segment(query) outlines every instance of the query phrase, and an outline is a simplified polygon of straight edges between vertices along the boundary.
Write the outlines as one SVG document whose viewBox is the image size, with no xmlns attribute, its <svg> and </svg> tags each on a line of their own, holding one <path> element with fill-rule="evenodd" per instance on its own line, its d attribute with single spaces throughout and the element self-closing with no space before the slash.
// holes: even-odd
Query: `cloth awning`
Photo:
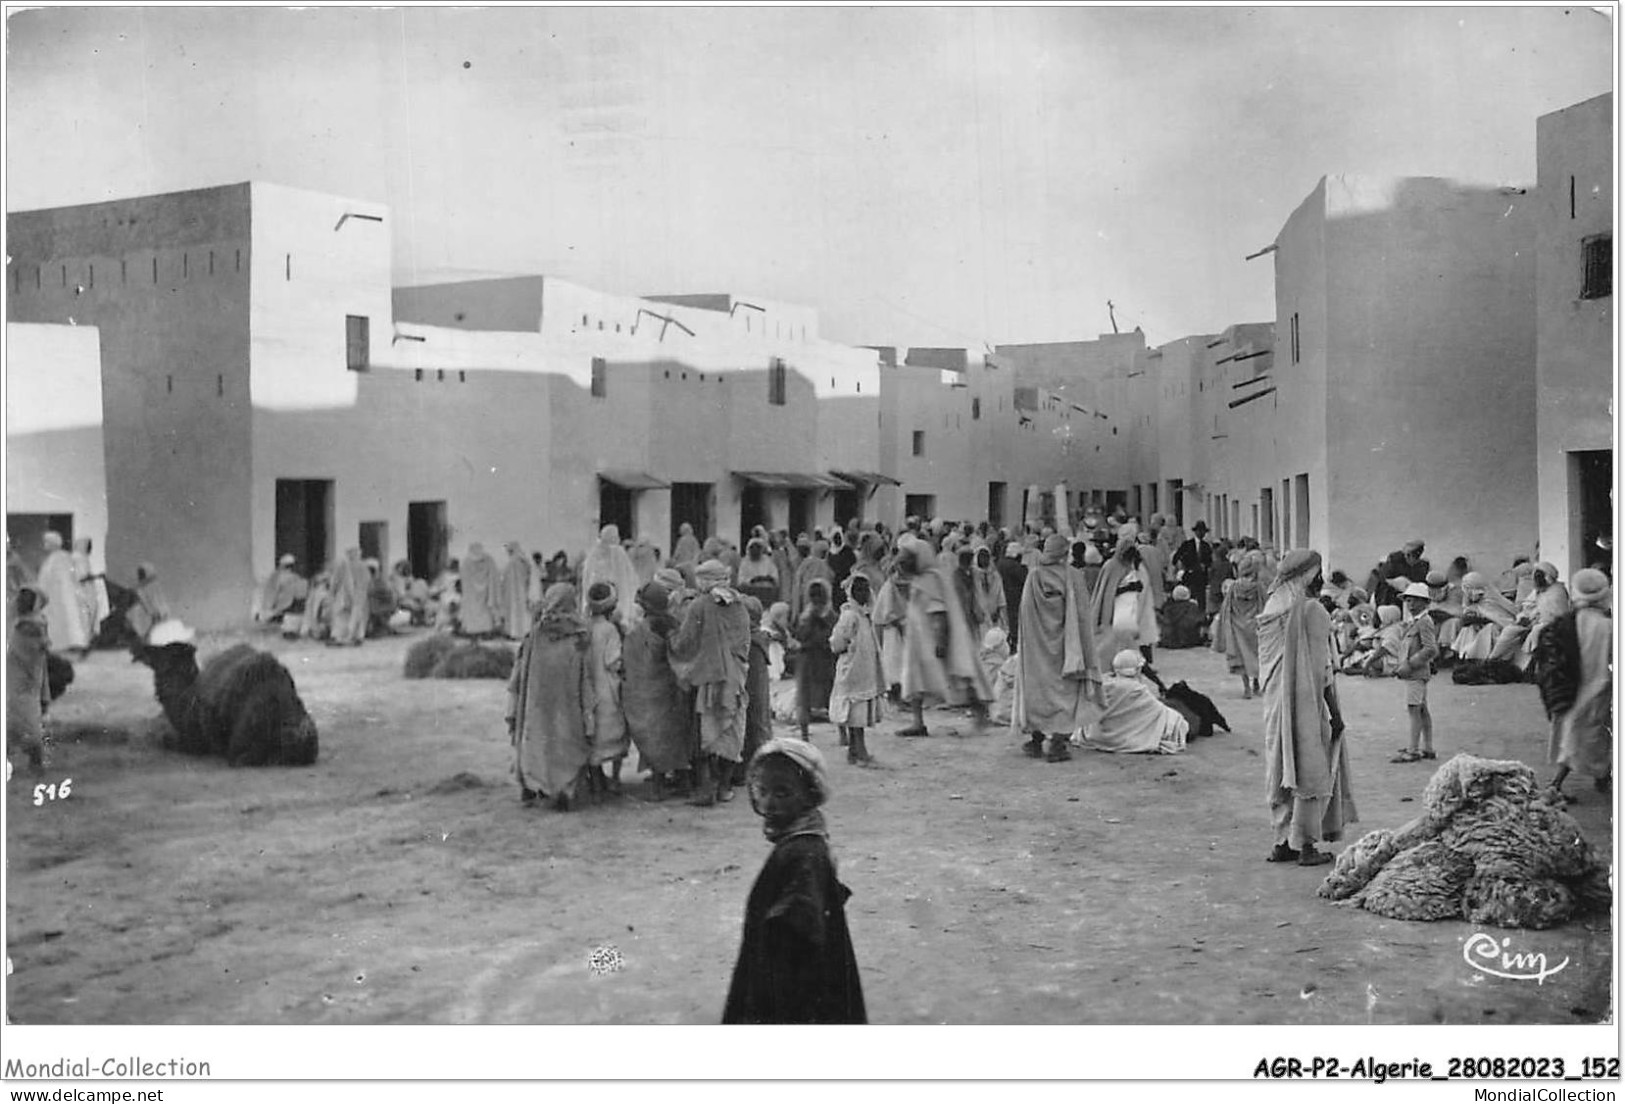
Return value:
<svg viewBox="0 0 1625 1104">
<path fill-rule="evenodd" d="M 599 471 L 598 476 L 605 481 L 628 490 L 669 489 L 670 484 L 644 472 L 628 470 Z"/>
<path fill-rule="evenodd" d="M 745 471 L 737 471 L 732 473 L 749 484 L 765 489 L 783 490 L 798 489 L 853 490 L 852 485 L 834 476 L 811 473 L 776 473 Z"/>
<path fill-rule="evenodd" d="M 838 471 L 830 473 L 849 482 L 861 482 L 873 486 L 887 485 L 902 486 L 901 481 L 893 477 L 882 473 L 861 471 Z"/>
</svg>

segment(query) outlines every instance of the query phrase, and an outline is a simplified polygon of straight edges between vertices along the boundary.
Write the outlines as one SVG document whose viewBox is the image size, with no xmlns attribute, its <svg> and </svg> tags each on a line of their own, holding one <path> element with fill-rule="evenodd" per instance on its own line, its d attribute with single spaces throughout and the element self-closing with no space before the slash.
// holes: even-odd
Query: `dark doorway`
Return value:
<svg viewBox="0 0 1625 1104">
<path fill-rule="evenodd" d="M 600 477 L 599 482 L 599 527 L 614 524 L 622 540 L 634 538 L 634 492 Z"/>
<path fill-rule="evenodd" d="M 1168 508 L 1176 525 L 1183 527 L 1185 518 L 1182 480 L 1174 479 L 1168 481 Z"/>
<path fill-rule="evenodd" d="M 793 537 L 803 531 L 811 533 L 815 522 L 815 492 L 808 490 L 791 490 L 789 494 L 789 529 Z M 837 513 L 836 524 L 844 526 L 847 518 Z"/>
<path fill-rule="evenodd" d="M 743 550 L 749 539 L 752 528 L 758 525 L 767 526 L 768 522 L 765 500 L 765 493 L 762 488 L 754 485 L 745 485 L 741 496 L 739 548 Z"/>
<path fill-rule="evenodd" d="M 697 540 L 703 543 L 709 536 L 711 483 L 672 483 L 671 488 L 671 517 L 670 548 L 675 549 L 679 535 L 679 526 L 685 522 L 690 525 Z"/>
<path fill-rule="evenodd" d="M 865 498 L 862 486 L 851 490 L 838 490 L 834 492 L 835 523 L 843 527 L 853 520 L 863 520 L 863 506 Z"/>
<path fill-rule="evenodd" d="M 1613 450 L 1591 450 L 1571 452 L 1572 464 L 1577 468 L 1579 547 L 1571 553 L 1570 572 L 1595 564 L 1612 565 L 1612 512 Z"/>
<path fill-rule="evenodd" d="M 1007 492 L 1007 484 L 1003 482 L 989 482 L 988 489 L 987 520 L 990 526 L 997 528 L 1002 527 L 1005 523 L 1005 516 Z"/>
<path fill-rule="evenodd" d="M 275 485 L 275 556 L 291 553 L 297 558 L 299 570 L 312 575 L 329 564 L 333 556 L 332 535 L 333 480 L 286 480 L 278 479 Z"/>
<path fill-rule="evenodd" d="M 917 517 L 923 520 L 934 518 L 936 511 L 936 495 L 906 495 L 904 507 L 906 517 Z"/>
<path fill-rule="evenodd" d="M 8 538 L 31 570 L 36 573 L 45 556 L 43 541 L 46 531 L 54 531 L 62 536 L 64 549 L 71 549 L 73 540 L 73 514 L 8 514 L 6 524 Z"/>
<path fill-rule="evenodd" d="M 362 559 L 376 559 L 386 572 L 390 565 L 388 559 L 389 546 L 388 537 L 388 523 L 384 521 L 364 521 L 359 524 L 359 544 Z"/>
<path fill-rule="evenodd" d="M 449 537 L 447 521 L 447 504 L 443 501 L 409 502 L 408 513 L 407 553 L 414 577 L 432 581 L 437 578 L 446 566 Z"/>
</svg>

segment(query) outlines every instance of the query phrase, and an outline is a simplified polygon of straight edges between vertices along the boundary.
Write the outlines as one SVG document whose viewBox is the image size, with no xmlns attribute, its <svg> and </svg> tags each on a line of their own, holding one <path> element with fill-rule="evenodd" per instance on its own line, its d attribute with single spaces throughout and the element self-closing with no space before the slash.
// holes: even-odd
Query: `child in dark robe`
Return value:
<svg viewBox="0 0 1625 1104">
<path fill-rule="evenodd" d="M 807 603 L 801 614 L 794 633 L 798 646 L 797 657 L 798 720 L 802 740 L 808 739 L 808 727 L 815 714 L 827 721 L 829 698 L 833 684 L 835 661 L 830 642 L 838 615 L 831 605 L 829 585 L 822 579 L 813 579 L 808 586 Z"/>
<path fill-rule="evenodd" d="M 821 808 L 829 799 L 830 789 L 823 757 L 811 743 L 778 737 L 763 745 L 749 764 L 749 793 L 753 809 L 763 818 L 765 835 L 774 846 L 748 897 L 741 945 L 721 1021 L 726 1024 L 866 1023 L 866 1009 L 844 907 L 852 892 L 838 880 Z"/>
</svg>

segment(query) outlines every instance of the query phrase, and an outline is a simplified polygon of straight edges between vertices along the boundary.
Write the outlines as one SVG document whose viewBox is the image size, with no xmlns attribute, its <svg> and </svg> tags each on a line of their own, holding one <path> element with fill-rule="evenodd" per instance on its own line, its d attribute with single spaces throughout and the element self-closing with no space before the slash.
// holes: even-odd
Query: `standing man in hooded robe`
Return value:
<svg viewBox="0 0 1625 1104">
<path fill-rule="evenodd" d="M 618 527 L 608 523 L 600 529 L 599 539 L 587 550 L 580 572 L 580 590 L 582 597 L 582 613 L 587 613 L 586 596 L 595 583 L 608 583 L 615 588 L 617 602 L 615 610 L 623 627 L 631 627 L 640 615 L 636 602 L 636 594 L 640 586 L 636 569 L 628 552 L 622 545 Z"/>
<path fill-rule="evenodd" d="M 1087 725 L 1103 706 L 1101 673 L 1090 615 L 1089 596 L 1081 571 L 1069 565 L 1067 540 L 1057 534 L 1046 539 L 1039 565 L 1028 572 L 1019 608 L 1021 646 L 1017 653 L 1012 728 L 1030 735 L 1024 750 L 1028 756 L 1057 762 L 1069 759 L 1068 740 L 1073 732 Z M 1050 737 L 1048 753 L 1043 747 L 1046 734 Z"/>
<path fill-rule="evenodd" d="M 1100 652 L 1098 667 L 1103 670 L 1110 666 L 1118 652 L 1126 648 L 1138 648 L 1146 658 L 1149 667 L 1152 658 L 1151 649 L 1160 639 L 1152 599 L 1152 584 L 1137 545 L 1137 529 L 1130 523 L 1119 528 L 1117 550 L 1103 567 L 1091 598 L 1092 622 Z"/>
<path fill-rule="evenodd" d="M 478 638 L 493 635 L 501 629 L 501 603 L 498 592 L 500 581 L 497 565 L 480 543 L 473 543 L 460 564 L 461 599 L 459 611 L 459 630 L 464 635 Z"/>
<path fill-rule="evenodd" d="M 360 646 L 366 636 L 370 612 L 370 592 L 371 575 L 357 548 L 348 548 L 333 572 L 330 605 L 330 632 L 328 644 L 335 646 L 346 645 Z"/>
<path fill-rule="evenodd" d="M 913 722 L 895 735 L 920 738 L 929 734 L 922 717 L 925 698 L 957 706 L 969 706 L 981 728 L 988 723 L 988 704 L 994 697 L 980 660 L 980 640 L 974 638 L 956 591 L 951 571 L 935 563 L 930 544 L 917 538 L 898 554 L 911 560 L 914 571 L 905 623 L 902 695 L 912 706 Z"/>
<path fill-rule="evenodd" d="M 39 569 L 37 587 L 47 598 L 44 610 L 52 646 L 63 651 L 88 650 L 90 638 L 81 609 L 79 594 L 79 579 L 70 553 L 64 549 L 62 534 L 49 530 L 44 536 L 45 557 Z"/>
<path fill-rule="evenodd" d="M 701 545 L 689 523 L 684 522 L 679 525 L 679 535 L 671 556 L 671 564 L 697 566 L 701 553 Z"/>
<path fill-rule="evenodd" d="M 669 639 L 669 655 L 680 680 L 694 689 L 700 751 L 695 770 L 695 795 L 690 804 L 708 806 L 733 800 L 733 769 L 743 756 L 747 702 L 746 692 L 751 640 L 750 618 L 740 593 L 730 585 L 731 574 L 727 565 L 713 558 L 697 566 L 695 573 L 700 593 L 687 604 L 679 630 Z"/>
<path fill-rule="evenodd" d="M 1281 559 L 1277 576 L 1257 621 L 1260 671 L 1263 683 L 1266 782 L 1275 844 L 1266 861 L 1314 866 L 1332 862 L 1332 856 L 1316 848 L 1318 841 L 1340 841 L 1346 825 L 1359 820 L 1351 793 L 1348 750 L 1336 687 L 1330 616 L 1317 599 L 1323 581 L 1320 554 L 1310 550 L 1294 550 Z"/>
<path fill-rule="evenodd" d="M 500 584 L 500 597 L 501 621 L 505 635 L 511 639 L 525 640 L 530 626 L 530 580 L 532 564 L 518 542 L 510 541 L 505 544 L 508 559 L 501 569 Z"/>
</svg>

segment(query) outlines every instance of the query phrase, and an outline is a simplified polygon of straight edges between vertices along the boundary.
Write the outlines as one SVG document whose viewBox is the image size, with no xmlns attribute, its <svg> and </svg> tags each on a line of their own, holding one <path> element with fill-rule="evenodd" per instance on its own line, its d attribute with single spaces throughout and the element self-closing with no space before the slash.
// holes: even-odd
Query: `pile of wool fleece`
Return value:
<svg viewBox="0 0 1625 1104">
<path fill-rule="evenodd" d="M 408 649 L 404 664 L 404 676 L 409 679 L 508 679 L 514 666 L 515 654 L 512 649 L 462 640 L 448 634 L 436 633 L 416 642 Z"/>
<path fill-rule="evenodd" d="M 1343 852 L 1318 891 L 1321 897 L 1346 902 L 1388 918 L 1425 921 L 1456 918 L 1500 927 L 1543 929 L 1589 912 L 1607 913 L 1612 899 L 1608 873 L 1571 816 L 1538 789 L 1533 770 L 1519 762 L 1489 760 L 1461 754 L 1442 765 L 1423 790 L 1421 815 L 1398 829 L 1369 832 Z"/>
</svg>

